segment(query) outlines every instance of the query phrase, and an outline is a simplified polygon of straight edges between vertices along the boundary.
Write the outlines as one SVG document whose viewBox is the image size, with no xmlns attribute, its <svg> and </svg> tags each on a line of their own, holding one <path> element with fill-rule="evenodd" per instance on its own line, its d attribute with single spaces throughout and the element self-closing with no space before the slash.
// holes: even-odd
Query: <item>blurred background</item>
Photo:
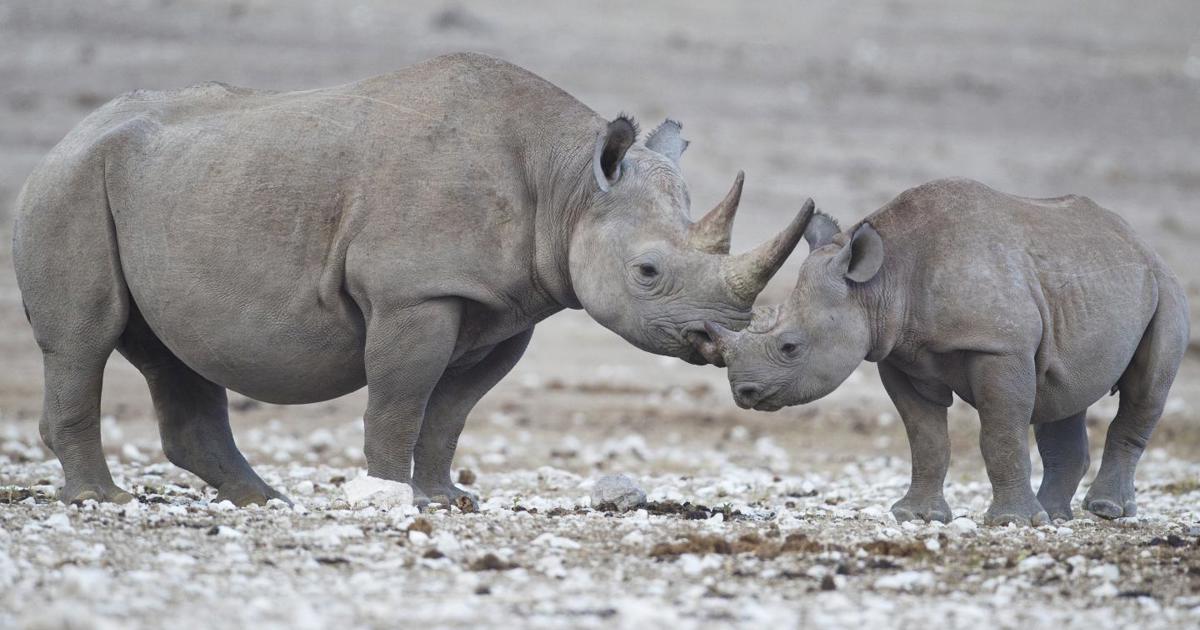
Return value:
<svg viewBox="0 0 1200 630">
<path fill-rule="evenodd" d="M 940 176 L 967 176 L 1009 193 L 1038 197 L 1080 193 L 1125 216 L 1183 278 L 1193 302 L 1193 330 L 1200 305 L 1200 5 L 1195 1 L 978 1 L 648 2 L 621 0 L 593 3 L 512 1 L 502 3 L 135 0 L 78 2 L 4 0 L 0 5 L 0 414 L 6 434 L 34 435 L 41 404 L 40 358 L 21 312 L 9 255 L 12 205 L 23 180 L 50 148 L 90 110 L 134 88 L 174 88 L 208 80 L 283 90 L 329 86 L 392 70 L 443 53 L 469 49 L 502 57 L 545 77 L 608 118 L 627 110 L 648 129 L 667 116 L 681 120 L 692 146 L 682 162 L 698 214 L 722 197 L 739 168 L 748 176 L 733 248 L 744 249 L 773 233 L 811 195 L 823 209 L 847 221 L 863 216 L 906 188 Z M 566 468 L 598 465 L 571 461 L 569 441 L 633 434 L 698 448 L 728 449 L 741 438 L 770 435 L 807 466 L 815 444 L 824 457 L 853 458 L 863 450 L 907 457 L 903 435 L 870 365 L 827 401 L 770 415 L 735 409 L 720 369 L 695 367 L 638 352 L 579 313 L 570 311 L 540 325 L 527 358 L 482 405 L 463 439 L 460 461 L 483 468 L 552 462 Z M 235 427 L 252 458 L 289 458 L 275 446 L 256 452 L 264 428 L 296 436 L 334 426 L 331 463 L 361 463 L 361 434 L 354 428 L 366 400 L 362 392 L 341 400 L 306 407 L 277 408 L 234 397 Z M 115 354 L 106 383 L 104 409 L 110 450 L 129 441 L 160 459 L 146 388 L 137 373 Z M 1154 445 L 1195 456 L 1199 353 L 1195 341 Z M 957 423 L 956 443 L 969 457 L 958 473 L 980 478 L 971 420 Z M 793 282 L 803 246 L 763 298 L 777 300 Z M 1107 422 L 1115 405 L 1099 405 L 1092 424 Z M 746 458 L 763 455 L 747 446 Z"/>
</svg>

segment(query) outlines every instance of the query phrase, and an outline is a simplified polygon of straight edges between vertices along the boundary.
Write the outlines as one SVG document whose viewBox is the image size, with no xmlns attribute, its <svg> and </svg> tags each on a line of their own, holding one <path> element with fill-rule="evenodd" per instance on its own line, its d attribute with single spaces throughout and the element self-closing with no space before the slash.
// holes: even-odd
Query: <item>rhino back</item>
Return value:
<svg viewBox="0 0 1200 630">
<path fill-rule="evenodd" d="M 1038 403 L 1038 414 L 1050 419 L 1065 417 L 1105 394 L 1125 370 L 1157 305 L 1157 276 L 1163 263 L 1135 234 L 1123 219 L 1084 197 L 1071 196 L 1048 199 L 1033 199 L 1004 194 L 969 180 L 940 180 L 908 191 L 866 219 L 885 237 L 891 265 L 906 277 L 908 312 L 906 335 L 936 352 L 977 351 L 996 353 L 1032 353 L 1040 377 L 1039 392 L 1062 392 Z"/>
<path fill-rule="evenodd" d="M 436 295 L 461 295 L 505 311 L 528 296 L 533 217 L 527 165 L 532 147 L 566 141 L 591 133 L 595 114 L 550 84 L 517 67 L 481 55 L 463 54 L 439 58 L 400 71 L 329 89 L 279 93 L 208 84 L 171 92 L 134 92 L 106 106 L 111 122 L 104 145 L 108 194 L 127 284 L 148 323 L 178 356 L 209 379 L 266 400 L 290 402 L 299 397 L 324 398 L 361 387 L 364 321 L 347 276 L 357 268 L 392 294 L 376 298 L 409 304 Z M 521 305 L 534 312 L 542 305 Z"/>
</svg>

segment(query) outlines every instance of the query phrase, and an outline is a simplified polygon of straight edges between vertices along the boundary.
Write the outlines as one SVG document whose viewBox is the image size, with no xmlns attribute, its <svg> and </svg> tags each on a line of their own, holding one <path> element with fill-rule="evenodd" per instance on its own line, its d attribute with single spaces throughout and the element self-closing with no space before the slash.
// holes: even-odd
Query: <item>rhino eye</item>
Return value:
<svg viewBox="0 0 1200 630">
<path fill-rule="evenodd" d="M 659 272 L 657 268 L 653 264 L 647 263 L 638 264 L 638 272 L 643 278 L 650 279 L 658 276 Z"/>
<path fill-rule="evenodd" d="M 780 346 L 780 352 L 786 356 L 791 356 L 795 354 L 797 350 L 796 344 L 792 343 L 785 343 Z"/>
</svg>

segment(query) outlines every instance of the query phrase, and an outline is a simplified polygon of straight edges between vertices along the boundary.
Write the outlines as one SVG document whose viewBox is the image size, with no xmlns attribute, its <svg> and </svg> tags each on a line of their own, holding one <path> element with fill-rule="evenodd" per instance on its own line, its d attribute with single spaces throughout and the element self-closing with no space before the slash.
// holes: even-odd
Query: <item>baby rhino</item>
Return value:
<svg viewBox="0 0 1200 630">
<path fill-rule="evenodd" d="M 824 397 L 846 379 L 863 359 L 878 363 L 881 380 L 903 419 L 912 452 L 912 478 L 908 493 L 891 508 L 897 520 L 949 520 L 952 513 L 942 494 L 948 463 L 947 411 L 954 393 L 978 410 L 981 423 L 980 446 L 994 494 L 985 522 L 1035 524 L 1072 517 L 1071 500 L 1090 463 L 1085 421 L 1086 408 L 1107 394 L 1120 392 L 1119 410 L 1109 429 L 1100 470 L 1083 503 L 1087 510 L 1106 519 L 1135 515 L 1134 470 L 1161 413 L 1187 344 L 1189 321 L 1184 293 L 1174 275 L 1121 218 L 1081 196 L 1034 200 L 1000 193 L 972 180 L 939 180 L 909 190 L 845 232 L 829 217 L 816 214 L 805 232 L 812 252 L 802 265 L 797 284 L 787 303 L 757 310 L 748 329 L 735 333 L 713 323 L 697 348 L 715 363 L 725 361 L 734 396 L 740 407 L 771 411 Z M 1045 475 L 1036 495 L 1032 492 L 1026 428 L 1032 422 Z"/>
</svg>

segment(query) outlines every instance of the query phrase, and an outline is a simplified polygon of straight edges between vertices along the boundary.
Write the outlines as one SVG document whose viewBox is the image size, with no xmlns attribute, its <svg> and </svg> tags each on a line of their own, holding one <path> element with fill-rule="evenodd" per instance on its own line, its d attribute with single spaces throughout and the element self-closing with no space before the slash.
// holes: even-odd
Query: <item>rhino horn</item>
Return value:
<svg viewBox="0 0 1200 630">
<path fill-rule="evenodd" d="M 806 201 L 798 214 L 784 230 L 771 240 L 764 243 L 751 251 L 724 259 L 722 263 L 722 274 L 734 296 L 750 305 L 772 277 L 778 270 L 802 238 L 806 228 L 814 213 L 815 205 L 811 198 Z"/>
<path fill-rule="evenodd" d="M 729 253 L 733 223 L 739 204 L 744 182 L 744 172 L 739 171 L 730 190 L 721 202 L 690 227 L 689 236 L 689 245 L 706 253 L 725 255 Z"/>
</svg>

